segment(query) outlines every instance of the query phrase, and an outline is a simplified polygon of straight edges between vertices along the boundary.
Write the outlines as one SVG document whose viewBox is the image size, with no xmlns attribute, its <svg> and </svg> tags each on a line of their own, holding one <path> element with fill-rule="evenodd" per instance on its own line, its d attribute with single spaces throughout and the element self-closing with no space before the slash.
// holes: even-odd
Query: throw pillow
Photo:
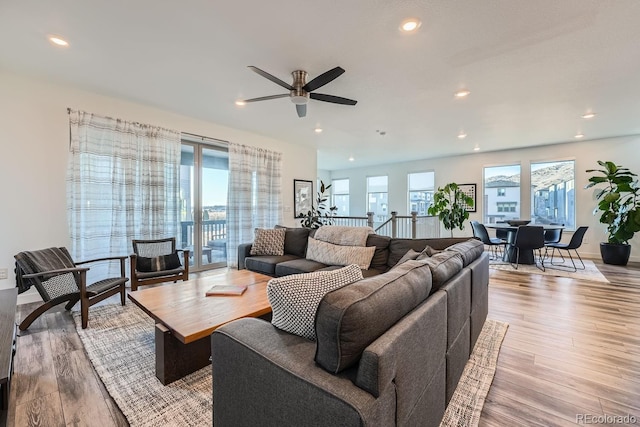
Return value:
<svg viewBox="0 0 640 427">
<path fill-rule="evenodd" d="M 325 242 L 309 237 L 309 242 L 307 248 L 307 253 L 306 258 L 318 262 L 329 265 L 343 265 L 356 264 L 362 269 L 366 271 L 369 267 L 376 248 L 373 246 L 369 247 L 349 246 L 341 246 Z"/>
<path fill-rule="evenodd" d="M 267 294 L 272 310 L 272 324 L 276 327 L 287 332 L 312 340 L 316 340 L 315 325 L 315 319 L 317 308 L 325 294 L 333 290 L 357 281 L 363 278 L 361 270 L 357 265 L 351 265 L 335 270 L 298 274 L 272 279 L 267 284 Z"/>
<path fill-rule="evenodd" d="M 50 298 L 53 299 L 63 295 L 66 295 L 70 293 L 78 292 L 79 290 L 78 286 L 75 280 L 74 274 L 69 272 L 70 273 L 66 273 L 54 276 L 42 282 L 42 285 L 49 295 Z"/>
<path fill-rule="evenodd" d="M 407 261 L 417 259 L 420 254 L 421 256 L 421 253 L 417 252 L 412 249 L 409 249 L 402 258 L 398 261 L 394 267 L 394 268 L 402 264 Z"/>
<path fill-rule="evenodd" d="M 177 253 L 170 254 L 151 258 L 137 256 L 136 267 L 137 271 L 144 272 L 153 272 L 171 270 L 179 268 L 182 266 L 179 257 Z"/>
<path fill-rule="evenodd" d="M 284 255 L 284 249 L 286 229 L 282 228 L 272 229 L 259 229 L 255 229 L 255 239 L 251 248 L 250 255 L 265 255 L 280 256 Z"/>
<path fill-rule="evenodd" d="M 425 248 L 415 259 L 420 260 L 431 257 L 443 251 L 437 250 L 427 245 Z"/>
</svg>

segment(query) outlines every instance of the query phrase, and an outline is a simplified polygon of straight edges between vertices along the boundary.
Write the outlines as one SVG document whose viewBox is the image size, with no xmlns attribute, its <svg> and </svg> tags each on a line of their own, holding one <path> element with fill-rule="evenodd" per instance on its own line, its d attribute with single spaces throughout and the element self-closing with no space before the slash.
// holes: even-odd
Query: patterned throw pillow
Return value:
<svg viewBox="0 0 640 427">
<path fill-rule="evenodd" d="M 356 265 L 350 265 L 336 270 L 298 274 L 272 279 L 268 282 L 267 289 L 268 298 L 272 308 L 272 324 L 276 327 L 287 332 L 312 340 L 316 340 L 315 327 L 315 318 L 317 309 L 323 297 L 331 291 L 357 281 L 363 279 L 362 270 Z"/>
<path fill-rule="evenodd" d="M 259 229 L 255 229 L 255 238 L 251 248 L 250 255 L 267 255 L 280 256 L 284 255 L 284 248 L 286 229 L 282 228 L 270 229 Z"/>
<path fill-rule="evenodd" d="M 306 258 L 318 262 L 329 265 L 344 265 L 357 264 L 362 270 L 368 270 L 375 251 L 375 246 L 368 247 L 348 246 L 341 246 L 325 242 L 309 237 L 309 241 L 308 245 Z"/>
<path fill-rule="evenodd" d="M 164 271 L 176 269 L 182 266 L 177 252 L 172 254 L 150 258 L 144 257 L 137 257 L 136 264 L 136 270 L 142 272 L 151 272 Z"/>
</svg>

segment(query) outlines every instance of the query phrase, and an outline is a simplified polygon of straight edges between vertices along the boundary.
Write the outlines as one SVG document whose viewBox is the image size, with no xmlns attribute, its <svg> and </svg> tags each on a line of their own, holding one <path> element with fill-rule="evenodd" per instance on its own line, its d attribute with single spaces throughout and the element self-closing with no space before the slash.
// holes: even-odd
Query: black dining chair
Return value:
<svg viewBox="0 0 640 427">
<path fill-rule="evenodd" d="M 559 229 L 548 229 L 544 230 L 544 236 L 545 246 L 546 244 L 555 243 L 559 243 L 562 237 L 562 233 L 563 229 L 561 228 L 557 228 Z M 558 223 L 551 223 L 548 225 L 555 225 L 564 226 L 564 224 Z"/>
<path fill-rule="evenodd" d="M 518 269 L 521 251 L 532 251 L 533 261 L 537 268 L 538 268 L 545 272 L 544 259 L 542 255 L 542 248 L 545 248 L 544 239 L 544 230 L 542 226 L 519 226 L 513 243 L 511 249 L 516 251 L 515 264 L 511 260 L 511 265 L 516 269 Z M 536 258 L 536 250 L 538 254 L 537 261 Z M 511 256 L 510 259 L 514 259 Z"/>
<path fill-rule="evenodd" d="M 472 228 L 474 236 L 481 241 L 486 245 L 489 246 L 493 255 L 494 259 L 498 259 L 502 258 L 503 250 L 507 243 L 507 241 L 502 239 L 490 237 L 487 230 L 485 226 L 477 221 L 470 221 Z"/>
<path fill-rule="evenodd" d="M 552 250 L 550 258 L 550 263 L 555 266 L 563 266 L 569 268 L 563 264 L 565 264 L 565 260 L 560 250 L 566 250 L 571 261 L 574 273 L 578 269 L 572 256 L 570 251 L 573 250 L 578 258 L 582 266 L 580 269 L 585 269 L 585 266 L 577 250 L 581 245 L 585 234 L 588 228 L 587 226 L 580 226 L 574 233 L 569 243 L 558 243 L 560 242 L 546 244 L 545 257 L 548 250 L 550 247 Z M 553 260 L 556 248 L 562 260 L 562 263 L 554 263 Z"/>
</svg>

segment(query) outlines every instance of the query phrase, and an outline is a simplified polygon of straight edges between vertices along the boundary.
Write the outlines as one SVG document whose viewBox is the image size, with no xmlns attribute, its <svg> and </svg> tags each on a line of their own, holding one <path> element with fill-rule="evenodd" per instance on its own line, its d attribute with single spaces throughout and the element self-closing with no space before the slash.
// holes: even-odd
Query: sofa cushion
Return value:
<svg viewBox="0 0 640 427">
<path fill-rule="evenodd" d="M 247 269 L 257 272 L 273 276 L 276 275 L 275 270 L 276 266 L 280 263 L 296 259 L 299 259 L 293 255 L 283 255 L 281 256 L 259 256 L 249 257 L 245 258 L 245 265 Z"/>
<path fill-rule="evenodd" d="M 316 336 L 314 322 L 318 305 L 326 293 L 354 282 L 363 278 L 360 268 L 356 265 L 350 265 L 336 270 L 291 275 L 270 280 L 267 285 L 267 294 L 272 310 L 272 324 L 279 329 L 313 340 Z"/>
<path fill-rule="evenodd" d="M 468 241 L 455 244 L 445 249 L 448 251 L 454 251 L 460 253 L 462 257 L 464 268 L 480 256 L 484 251 L 484 244 L 480 240 L 474 239 L 469 239 Z"/>
<path fill-rule="evenodd" d="M 151 258 L 138 256 L 136 260 L 136 270 L 142 272 L 155 272 L 176 269 L 182 267 L 178 254 L 175 251 L 174 253 Z"/>
<path fill-rule="evenodd" d="M 442 250 L 438 250 L 431 247 L 432 246 L 427 245 L 419 255 L 416 259 L 423 259 L 427 257 L 431 257 L 438 253 L 442 252 Z"/>
<path fill-rule="evenodd" d="M 389 254 L 389 245 L 391 238 L 387 236 L 383 236 L 373 233 L 368 235 L 366 243 L 366 247 L 375 246 L 375 251 L 369 267 L 371 269 L 377 269 L 385 271 L 388 269 L 387 262 Z"/>
<path fill-rule="evenodd" d="M 416 260 L 421 253 L 422 252 L 417 252 L 412 249 L 409 249 L 405 255 L 403 255 L 393 268 L 394 268 L 402 264 L 407 261 L 412 260 Z"/>
<path fill-rule="evenodd" d="M 327 265 L 322 263 L 304 258 L 300 258 L 282 262 L 277 264 L 275 270 L 275 275 L 279 277 L 288 275 L 293 274 L 308 273 L 320 270 L 327 267 Z M 338 268 L 341 266 L 335 266 Z"/>
<path fill-rule="evenodd" d="M 257 228 L 255 231 L 255 238 L 249 255 L 268 255 L 279 256 L 284 255 L 284 247 L 286 230 L 281 228 L 271 229 L 265 229 Z"/>
<path fill-rule="evenodd" d="M 400 319 L 412 310 L 429 295 L 431 288 L 431 275 L 429 267 L 422 261 L 409 261 L 383 274 L 364 279 L 326 294 L 320 303 L 316 317 L 317 346 L 315 359 L 317 363 L 329 372 L 337 373 L 356 363 L 366 347 Z"/>
<path fill-rule="evenodd" d="M 317 229 L 314 238 L 325 242 L 343 246 L 365 246 L 367 241 L 368 235 L 374 231 L 371 227 L 324 225 Z"/>
<path fill-rule="evenodd" d="M 288 227 L 277 225 L 274 228 L 284 228 L 285 230 L 284 253 L 298 256 L 302 258 L 305 257 L 307 244 L 307 240 L 309 236 L 309 228 L 299 227 Z"/>
<path fill-rule="evenodd" d="M 411 249 L 417 252 L 421 252 L 426 247 L 428 243 L 428 239 L 399 239 L 395 238 L 391 240 L 389 246 L 389 256 L 387 262 L 388 267 L 390 268 L 396 265 L 401 258 Z"/>
<path fill-rule="evenodd" d="M 342 246 L 333 244 L 314 239 L 310 237 L 308 242 L 306 258 L 312 260 L 329 265 L 344 265 L 357 264 L 360 268 L 365 270 L 369 268 L 376 247 Z"/>
<path fill-rule="evenodd" d="M 452 251 L 442 251 L 430 257 L 425 257 L 420 260 L 428 265 L 431 271 L 432 279 L 432 293 L 439 289 L 445 282 L 462 270 L 463 266 L 462 256 L 458 252 Z"/>
</svg>

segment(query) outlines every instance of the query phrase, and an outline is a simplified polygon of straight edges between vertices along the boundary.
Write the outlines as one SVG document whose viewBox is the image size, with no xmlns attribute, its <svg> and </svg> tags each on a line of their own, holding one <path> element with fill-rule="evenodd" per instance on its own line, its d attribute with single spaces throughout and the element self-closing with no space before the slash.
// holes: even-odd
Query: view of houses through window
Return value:
<svg viewBox="0 0 640 427">
<path fill-rule="evenodd" d="M 484 195 L 483 199 L 484 211 L 484 223 L 493 223 L 505 221 L 511 219 L 520 218 L 520 199 L 521 195 L 520 186 L 520 165 L 503 165 L 503 166 L 484 167 Z"/>
<path fill-rule="evenodd" d="M 575 229 L 575 199 L 574 176 L 575 162 L 571 160 L 539 163 L 531 163 L 531 186 L 532 190 L 531 217 L 535 223 L 550 223 L 563 224 L 569 229 Z"/>
<path fill-rule="evenodd" d="M 367 212 L 374 212 L 374 222 L 379 223 L 383 222 L 387 219 L 388 211 L 388 176 L 375 176 L 367 178 Z"/>
<path fill-rule="evenodd" d="M 427 211 L 432 202 L 434 192 L 435 178 L 435 172 L 420 172 L 418 173 L 408 173 L 408 209 L 407 213 L 416 212 L 418 216 L 427 216 Z"/>
<path fill-rule="evenodd" d="M 337 179 L 332 181 L 332 195 L 331 206 L 337 206 L 336 216 L 349 216 L 349 205 L 350 201 L 349 192 L 349 179 Z"/>
</svg>

